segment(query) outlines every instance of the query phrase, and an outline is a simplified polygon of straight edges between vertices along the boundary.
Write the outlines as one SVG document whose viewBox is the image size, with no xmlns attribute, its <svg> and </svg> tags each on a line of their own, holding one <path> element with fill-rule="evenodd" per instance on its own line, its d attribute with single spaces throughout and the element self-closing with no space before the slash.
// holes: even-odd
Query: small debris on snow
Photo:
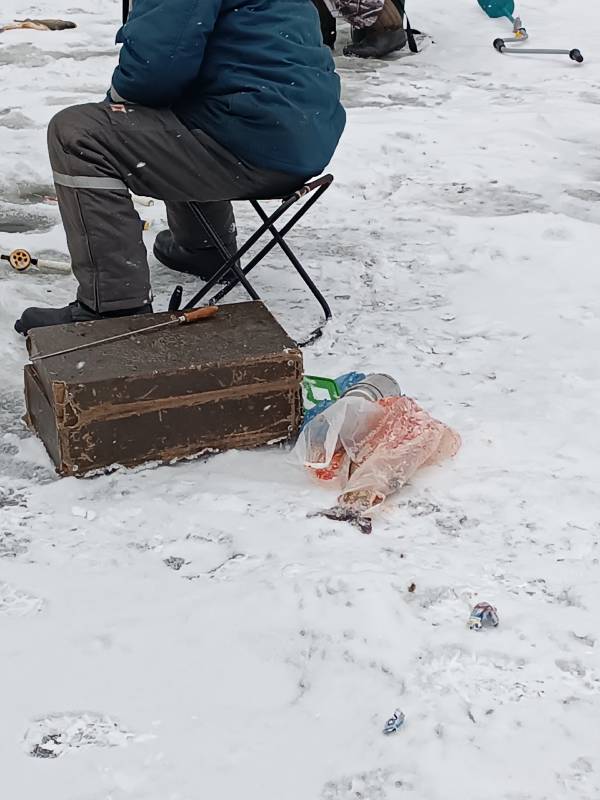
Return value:
<svg viewBox="0 0 600 800">
<path fill-rule="evenodd" d="M 329 509 L 315 512 L 308 512 L 307 518 L 322 517 L 336 521 L 344 522 L 348 522 L 359 530 L 363 534 L 372 534 L 372 522 L 371 518 L 362 515 L 350 508 L 338 505 Z"/>
<path fill-rule="evenodd" d="M 404 725 L 405 719 L 405 715 L 400 709 L 396 709 L 392 717 L 388 719 L 382 733 L 389 735 L 395 733 Z"/>
<path fill-rule="evenodd" d="M 167 567 L 176 571 L 180 570 L 182 566 L 186 563 L 184 558 L 179 557 L 171 556 L 164 559 L 163 562 Z"/>
<path fill-rule="evenodd" d="M 91 521 L 95 520 L 97 516 L 96 512 L 92 510 L 77 506 L 72 506 L 71 512 L 74 516 Z"/>
</svg>

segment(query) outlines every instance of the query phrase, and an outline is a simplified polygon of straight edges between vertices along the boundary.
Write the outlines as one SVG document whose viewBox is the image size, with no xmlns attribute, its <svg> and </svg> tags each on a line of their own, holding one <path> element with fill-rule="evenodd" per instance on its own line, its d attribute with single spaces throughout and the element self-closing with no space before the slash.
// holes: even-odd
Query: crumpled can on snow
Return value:
<svg viewBox="0 0 600 800">
<path fill-rule="evenodd" d="M 481 602 L 474 606 L 468 621 L 468 627 L 472 630 L 480 630 L 484 627 L 497 627 L 499 623 L 499 617 L 496 608 L 487 602 Z"/>
<path fill-rule="evenodd" d="M 405 715 L 400 709 L 396 709 L 392 717 L 388 719 L 382 733 L 390 735 L 398 731 L 403 725 L 405 721 Z"/>
</svg>

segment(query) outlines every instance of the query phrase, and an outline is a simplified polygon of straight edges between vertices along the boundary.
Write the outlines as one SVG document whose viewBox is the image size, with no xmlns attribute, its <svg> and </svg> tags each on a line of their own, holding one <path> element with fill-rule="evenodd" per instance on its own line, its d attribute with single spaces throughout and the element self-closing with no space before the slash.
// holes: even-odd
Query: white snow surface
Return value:
<svg viewBox="0 0 600 800">
<path fill-rule="evenodd" d="M 598 800 L 600 793 L 599 535 L 600 467 L 600 150 L 600 9 L 592 0 L 526 0 L 520 10 L 534 46 L 579 47 L 587 60 L 580 67 L 564 56 L 500 56 L 490 44 L 511 26 L 487 18 L 473 0 L 408 2 L 413 24 L 434 38 L 419 56 L 366 62 L 337 58 L 348 109 L 348 127 L 331 167 L 337 183 L 292 239 L 334 306 L 335 318 L 322 340 L 305 353 L 307 372 L 333 376 L 350 369 L 391 372 L 407 393 L 462 434 L 464 445 L 456 460 L 425 471 L 386 504 L 370 535 L 307 513 L 332 504 L 332 490 L 313 485 L 280 449 L 230 453 L 179 465 L 123 471 L 89 480 L 57 479 L 42 446 L 21 425 L 24 342 L 11 330 L 14 319 L 30 304 L 64 304 L 75 294 L 71 276 L 14 273 L 0 263 L 0 797 L 7 800 L 490 800 Z M 78 30 L 53 33 L 11 31 L 0 35 L 0 250 L 24 246 L 37 255 L 64 259 L 66 246 L 56 207 L 40 200 L 53 191 L 44 140 L 48 119 L 66 105 L 103 98 L 115 60 L 114 35 L 122 5 L 115 0 L 41 3 L 2 0 L 1 17 L 52 16 L 75 20 Z M 256 274 L 266 300 L 293 335 L 314 327 L 318 311 L 279 256 Z M 467 630 L 468 611 L 479 600 L 495 604 L 501 617 L 498 629 Z M 163 307 L 177 278 L 151 260 L 158 309 Z M 407 715 L 402 730 L 386 738 L 381 729 L 397 707 Z M 163 222 L 164 207 L 141 208 L 152 224 L 148 244 Z M 241 209 L 239 226 L 245 231 L 252 219 Z"/>
</svg>

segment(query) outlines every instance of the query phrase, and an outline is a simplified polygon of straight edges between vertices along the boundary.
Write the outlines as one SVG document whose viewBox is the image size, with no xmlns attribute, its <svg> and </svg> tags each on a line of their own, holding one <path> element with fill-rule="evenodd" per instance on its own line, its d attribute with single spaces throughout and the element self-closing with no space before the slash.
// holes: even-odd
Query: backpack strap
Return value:
<svg viewBox="0 0 600 800">
<path fill-rule="evenodd" d="M 409 48 L 412 53 L 417 53 L 419 52 L 415 37 L 415 34 L 420 35 L 421 33 L 420 31 L 411 27 L 410 22 L 406 14 L 405 13 L 406 24 L 406 28 L 407 40 Z"/>
<path fill-rule="evenodd" d="M 122 21 L 123 25 L 125 25 L 131 12 L 133 5 L 133 0 L 122 0 Z"/>
</svg>

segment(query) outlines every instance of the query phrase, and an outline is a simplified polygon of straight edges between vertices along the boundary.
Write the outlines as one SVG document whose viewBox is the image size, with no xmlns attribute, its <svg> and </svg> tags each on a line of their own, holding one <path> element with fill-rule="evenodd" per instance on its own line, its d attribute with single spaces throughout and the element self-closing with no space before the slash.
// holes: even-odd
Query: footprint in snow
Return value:
<svg viewBox="0 0 600 800">
<path fill-rule="evenodd" d="M 30 756 L 40 758 L 57 758 L 70 750 L 89 746 L 102 747 L 115 747 L 124 746 L 133 738 L 133 734 L 124 729 L 120 724 L 108 716 L 92 712 L 64 712 L 38 718 L 33 721 L 25 734 L 23 742 L 25 749 Z"/>
<path fill-rule="evenodd" d="M 25 508 L 27 507 L 27 499 L 24 493 L 8 487 L 0 487 L 0 508 L 16 507 Z"/>
<path fill-rule="evenodd" d="M 263 560 L 257 557 L 251 556 L 241 553 L 234 553 L 223 561 L 219 563 L 212 568 L 202 573 L 184 574 L 182 577 L 187 580 L 196 580 L 202 578 L 208 578 L 212 580 L 225 580 L 234 579 L 239 576 L 242 577 L 257 568 L 261 564 Z"/>
<path fill-rule="evenodd" d="M 15 558 L 28 552 L 30 540 L 25 538 L 19 537 L 8 531 L 0 530 L 0 559 L 5 558 Z"/>
<path fill-rule="evenodd" d="M 396 769 L 379 768 L 367 772 L 363 772 L 327 782 L 323 788 L 320 796 L 322 800 L 358 800 L 362 798 L 370 800 L 386 800 L 390 797 L 389 790 L 395 790 L 395 797 L 399 790 L 412 790 L 411 784 Z"/>
<path fill-rule="evenodd" d="M 43 127 L 43 125 L 37 124 L 29 117 L 17 110 L 9 109 L 0 110 L 0 126 L 12 130 L 19 130 L 37 128 Z"/>
<path fill-rule="evenodd" d="M 565 194 L 571 197 L 587 202 L 593 202 L 595 203 L 600 202 L 600 192 L 593 188 L 585 187 L 578 187 L 565 190 Z"/>
<path fill-rule="evenodd" d="M 44 600 L 34 595 L 22 590 L 16 588 L 7 583 L 0 582 L 0 616 L 16 616 L 21 617 L 35 614 L 41 612 L 44 606 Z"/>
</svg>

